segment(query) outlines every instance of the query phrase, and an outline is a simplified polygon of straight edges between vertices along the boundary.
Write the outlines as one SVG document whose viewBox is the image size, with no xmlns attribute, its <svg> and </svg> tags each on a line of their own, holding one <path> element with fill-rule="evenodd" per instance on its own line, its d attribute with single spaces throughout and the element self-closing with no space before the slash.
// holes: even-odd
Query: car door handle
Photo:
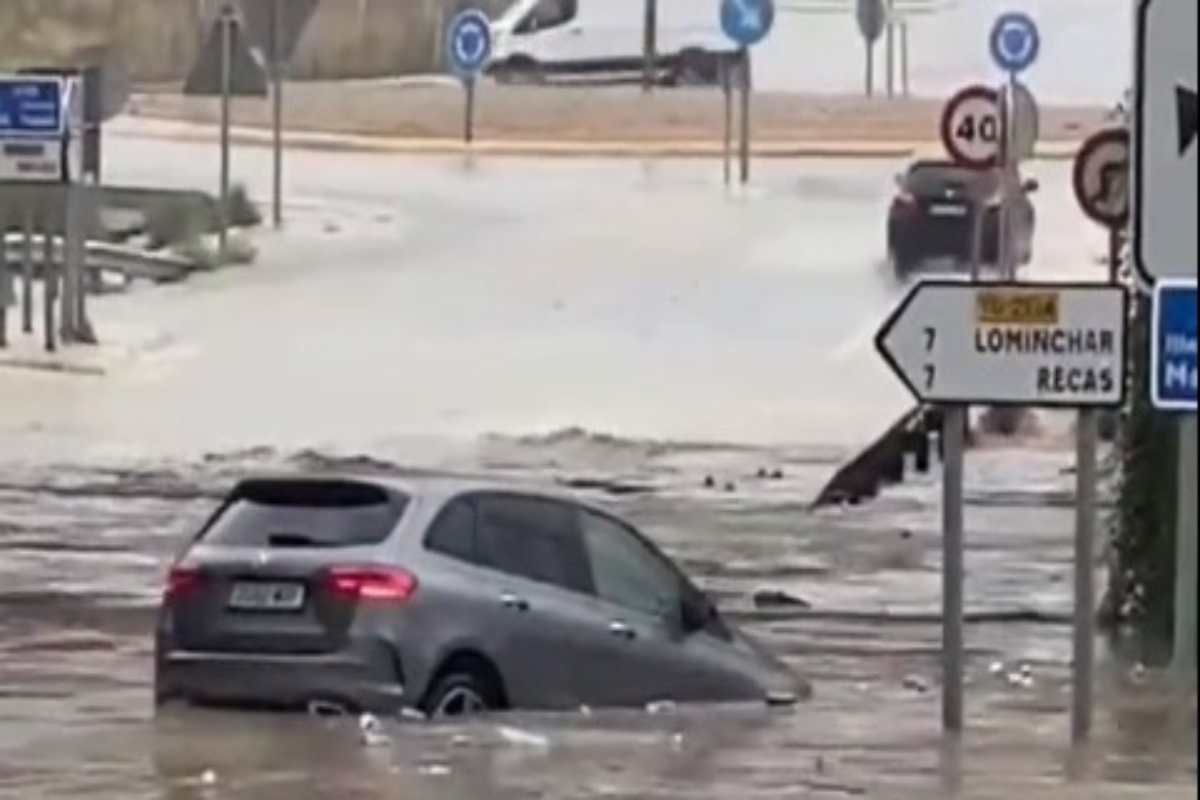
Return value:
<svg viewBox="0 0 1200 800">
<path fill-rule="evenodd" d="M 612 636 L 629 641 L 631 641 L 637 638 L 637 633 L 630 626 L 623 622 L 619 621 L 612 621 L 609 626 L 609 631 Z"/>
<path fill-rule="evenodd" d="M 500 601 L 503 607 L 522 612 L 528 611 L 530 607 L 529 601 L 513 593 L 505 593 L 500 596 Z"/>
</svg>

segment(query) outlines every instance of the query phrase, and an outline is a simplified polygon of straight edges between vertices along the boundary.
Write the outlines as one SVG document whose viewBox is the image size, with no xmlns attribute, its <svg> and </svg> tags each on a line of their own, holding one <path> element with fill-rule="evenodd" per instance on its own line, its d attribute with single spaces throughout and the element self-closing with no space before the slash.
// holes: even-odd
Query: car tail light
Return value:
<svg viewBox="0 0 1200 800">
<path fill-rule="evenodd" d="M 190 567 L 175 566 L 168 573 L 163 597 L 164 603 L 171 604 L 192 595 L 201 588 L 204 582 L 204 575 L 200 570 Z"/>
<path fill-rule="evenodd" d="M 895 197 L 894 207 L 908 211 L 915 211 L 917 207 L 917 201 L 914 195 L 906 191 L 902 191 Z"/>
<path fill-rule="evenodd" d="M 336 567 L 328 571 L 325 581 L 325 589 L 336 598 L 354 602 L 362 601 L 403 603 L 409 600 L 416 592 L 418 585 L 417 577 L 403 569 L 380 567 Z"/>
</svg>

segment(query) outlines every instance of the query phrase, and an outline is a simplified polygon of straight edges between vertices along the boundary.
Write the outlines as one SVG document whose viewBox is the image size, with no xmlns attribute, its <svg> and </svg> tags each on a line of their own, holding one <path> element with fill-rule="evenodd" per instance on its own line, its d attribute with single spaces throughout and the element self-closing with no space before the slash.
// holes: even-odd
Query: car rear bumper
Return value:
<svg viewBox="0 0 1200 800">
<path fill-rule="evenodd" d="M 390 713 L 408 704 L 404 685 L 397 666 L 387 663 L 389 659 L 353 652 L 312 655 L 288 655 L 172 650 L 159 655 L 155 679 L 156 701 L 160 704 L 173 700 L 210 704 L 248 705 L 300 709 L 315 701 L 341 706 L 350 710 L 367 710 Z"/>
</svg>

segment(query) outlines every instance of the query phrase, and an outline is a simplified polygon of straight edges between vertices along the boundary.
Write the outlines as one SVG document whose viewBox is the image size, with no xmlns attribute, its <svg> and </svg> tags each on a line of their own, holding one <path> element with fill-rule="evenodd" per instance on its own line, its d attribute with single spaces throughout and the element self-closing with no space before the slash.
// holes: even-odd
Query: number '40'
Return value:
<svg viewBox="0 0 1200 800">
<path fill-rule="evenodd" d="M 997 118 L 993 115 L 985 115 L 981 119 L 972 114 L 964 117 L 956 130 L 956 137 L 968 143 L 973 143 L 978 139 L 986 143 L 994 143 L 998 141 L 999 133 L 999 126 Z"/>
</svg>

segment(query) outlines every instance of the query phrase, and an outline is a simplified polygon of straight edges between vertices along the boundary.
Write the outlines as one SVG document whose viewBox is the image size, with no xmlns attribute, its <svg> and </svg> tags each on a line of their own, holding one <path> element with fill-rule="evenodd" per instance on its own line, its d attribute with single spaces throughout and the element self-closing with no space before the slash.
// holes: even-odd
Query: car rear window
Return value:
<svg viewBox="0 0 1200 800">
<path fill-rule="evenodd" d="M 949 188 L 962 192 L 972 188 L 985 191 L 996 184 L 996 179 L 987 173 L 956 166 L 951 164 L 930 163 L 914 165 L 908 174 L 906 181 L 909 191 L 918 196 L 928 196 L 941 195 Z"/>
<path fill-rule="evenodd" d="M 370 484 L 339 481 L 262 481 L 242 484 L 234 491 L 201 537 L 205 543 L 262 548 L 337 548 L 375 545 L 385 541 L 398 524 L 407 504 L 407 498 Z"/>
</svg>

